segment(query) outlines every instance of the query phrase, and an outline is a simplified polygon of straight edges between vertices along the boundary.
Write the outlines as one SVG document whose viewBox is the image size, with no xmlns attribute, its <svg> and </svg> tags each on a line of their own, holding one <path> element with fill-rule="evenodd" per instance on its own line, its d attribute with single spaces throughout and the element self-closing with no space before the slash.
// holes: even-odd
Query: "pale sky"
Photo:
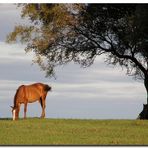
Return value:
<svg viewBox="0 0 148 148">
<path fill-rule="evenodd" d="M 11 31 L 12 31 L 15 25 L 26 22 L 20 19 L 20 10 L 15 8 L 17 6 L 10 4 L 0 4 L 0 70 L 1 68 L 0 77 L 0 117 L 4 118 L 11 117 L 11 108 L 9 107 L 13 102 L 13 98 L 18 87 L 23 84 L 30 84 L 36 82 L 41 82 L 49 84 L 53 89 L 53 91 L 48 93 L 46 105 L 46 118 L 66 118 L 89 119 L 135 119 L 142 109 L 144 103 L 146 103 L 146 92 L 144 87 L 143 82 L 133 80 L 133 78 L 126 75 L 126 72 L 119 67 L 114 68 L 111 64 L 109 66 L 104 63 L 103 56 L 97 58 L 95 62 L 91 67 L 85 68 L 80 68 L 80 65 L 76 65 L 72 63 L 65 66 L 58 67 L 56 70 L 57 79 L 51 78 L 53 79 L 45 78 L 45 73 L 41 71 L 38 65 L 32 65 L 33 53 L 25 54 L 24 47 L 26 46 L 19 44 L 6 44 L 5 41 L 6 35 Z M 28 109 L 27 116 L 32 117 L 39 117 L 41 113 L 41 108 L 38 102 L 28 104 Z M 21 118 L 23 114 L 23 104 L 21 110 Z"/>
</svg>

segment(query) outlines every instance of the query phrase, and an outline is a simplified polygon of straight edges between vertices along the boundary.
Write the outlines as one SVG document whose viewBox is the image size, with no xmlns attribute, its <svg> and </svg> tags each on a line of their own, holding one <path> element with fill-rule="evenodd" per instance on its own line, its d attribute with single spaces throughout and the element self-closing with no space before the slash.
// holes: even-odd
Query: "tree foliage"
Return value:
<svg viewBox="0 0 148 148">
<path fill-rule="evenodd" d="M 148 18 L 148 5 L 134 4 L 21 4 L 22 10 L 22 18 L 28 18 L 31 23 L 27 25 L 20 25 L 15 27 L 13 32 L 8 35 L 7 40 L 8 42 L 17 41 L 19 40 L 23 43 L 27 43 L 26 50 L 27 52 L 34 51 L 36 55 L 36 62 L 47 72 L 47 76 L 52 76 L 54 73 L 54 68 L 58 65 L 65 64 L 71 61 L 81 64 L 83 66 L 90 66 L 94 61 L 97 56 L 104 54 L 106 55 L 106 62 L 111 63 L 109 64 L 119 65 L 127 69 L 127 74 L 135 76 L 137 78 L 144 79 L 144 83 L 147 91 L 148 91 Z"/>
<path fill-rule="evenodd" d="M 54 67 L 60 64 L 63 64 L 68 62 L 72 60 L 71 57 L 68 57 L 68 53 L 64 47 L 61 47 L 61 42 L 66 36 L 68 37 L 73 36 L 74 31 L 70 32 L 70 31 L 77 23 L 77 16 L 78 12 L 83 6 L 75 4 L 25 4 L 21 4 L 20 7 L 22 7 L 22 18 L 28 18 L 31 22 L 30 24 L 26 25 L 19 25 L 15 27 L 13 32 L 10 33 L 7 37 L 7 42 L 9 43 L 19 41 L 21 41 L 21 43 L 27 43 L 25 50 L 27 52 L 31 51 L 35 52 L 36 56 L 36 57 L 33 62 L 37 62 L 42 68 L 44 70 L 47 72 L 47 76 L 53 76 L 54 74 Z"/>
</svg>

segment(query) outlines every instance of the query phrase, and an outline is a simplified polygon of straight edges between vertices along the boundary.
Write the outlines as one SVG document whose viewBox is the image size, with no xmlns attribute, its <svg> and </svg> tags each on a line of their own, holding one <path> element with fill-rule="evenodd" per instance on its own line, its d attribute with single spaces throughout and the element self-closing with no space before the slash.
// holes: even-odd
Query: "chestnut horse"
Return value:
<svg viewBox="0 0 148 148">
<path fill-rule="evenodd" d="M 27 106 L 28 103 L 32 103 L 36 101 L 39 101 L 40 105 L 41 103 L 42 111 L 41 118 L 44 118 L 45 116 L 45 101 L 48 91 L 52 90 L 51 89 L 51 87 L 46 84 L 40 83 L 33 83 L 35 84 L 27 85 L 22 85 L 18 88 L 14 97 L 14 104 L 13 108 L 11 105 L 12 109 L 12 112 L 13 120 L 15 120 L 19 118 L 20 105 L 23 104 L 24 104 L 24 118 L 26 118 Z"/>
</svg>

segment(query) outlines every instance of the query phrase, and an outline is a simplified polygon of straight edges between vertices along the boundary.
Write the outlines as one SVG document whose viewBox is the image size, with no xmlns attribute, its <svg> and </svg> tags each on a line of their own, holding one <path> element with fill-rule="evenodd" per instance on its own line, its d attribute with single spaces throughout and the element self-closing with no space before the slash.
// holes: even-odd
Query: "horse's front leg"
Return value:
<svg viewBox="0 0 148 148">
<path fill-rule="evenodd" d="M 27 103 L 24 103 L 24 119 L 26 119 L 27 106 Z"/>
</svg>

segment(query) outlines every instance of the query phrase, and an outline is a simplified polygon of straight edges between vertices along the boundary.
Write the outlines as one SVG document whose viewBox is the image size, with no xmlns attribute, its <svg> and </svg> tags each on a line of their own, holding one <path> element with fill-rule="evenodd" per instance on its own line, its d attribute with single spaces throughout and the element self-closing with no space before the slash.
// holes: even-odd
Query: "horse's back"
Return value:
<svg viewBox="0 0 148 148">
<path fill-rule="evenodd" d="M 35 84 L 27 85 L 26 84 L 25 89 L 26 97 L 28 101 L 29 102 L 33 102 L 39 100 L 40 100 L 41 97 L 48 92 L 50 87 L 48 85 L 41 83 L 33 83 Z"/>
<path fill-rule="evenodd" d="M 41 83 L 35 83 L 27 86 L 31 86 L 36 87 L 39 89 L 43 91 L 47 92 L 52 89 L 51 88 L 49 85 Z"/>
</svg>

